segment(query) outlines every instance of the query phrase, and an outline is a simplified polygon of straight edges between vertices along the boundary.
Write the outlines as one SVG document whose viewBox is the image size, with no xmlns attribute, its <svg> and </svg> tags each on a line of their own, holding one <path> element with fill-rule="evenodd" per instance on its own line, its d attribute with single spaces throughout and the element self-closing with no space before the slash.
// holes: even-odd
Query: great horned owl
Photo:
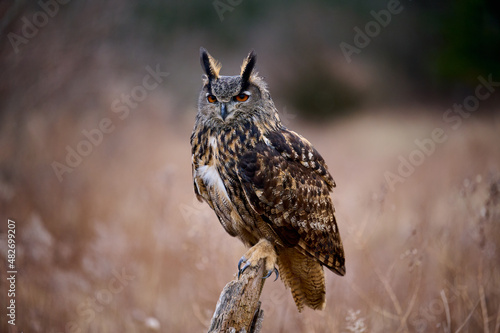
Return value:
<svg viewBox="0 0 500 333">
<path fill-rule="evenodd" d="M 201 65 L 205 72 L 194 129 L 191 136 L 194 190 L 198 199 L 206 201 L 215 212 L 224 229 L 231 235 L 237 237 L 250 248 L 238 264 L 239 272 L 258 263 L 264 257 L 268 276 L 278 267 L 281 278 L 287 287 L 291 288 L 292 295 L 300 312 L 305 305 L 315 309 L 323 309 L 325 305 L 325 283 L 322 265 L 340 275 L 345 275 L 344 252 L 335 217 L 330 194 L 335 184 L 322 157 L 307 139 L 285 127 L 281 122 L 265 82 L 255 71 L 256 56 L 252 51 L 242 63 L 240 76 L 219 76 L 221 65 L 201 47 Z"/>
</svg>

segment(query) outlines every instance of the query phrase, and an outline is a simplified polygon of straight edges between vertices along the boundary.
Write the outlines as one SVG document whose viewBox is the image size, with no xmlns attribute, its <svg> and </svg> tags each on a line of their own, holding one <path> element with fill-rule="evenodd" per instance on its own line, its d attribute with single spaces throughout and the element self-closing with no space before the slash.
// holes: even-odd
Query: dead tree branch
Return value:
<svg viewBox="0 0 500 333">
<path fill-rule="evenodd" d="M 211 333 L 227 332 L 236 333 L 258 333 L 261 328 L 264 313 L 260 307 L 261 303 L 259 300 L 265 280 L 264 278 L 264 261 L 262 260 L 254 267 L 248 267 L 241 275 L 239 279 L 236 279 L 228 283 L 223 290 L 218 301 L 208 332 Z"/>
</svg>

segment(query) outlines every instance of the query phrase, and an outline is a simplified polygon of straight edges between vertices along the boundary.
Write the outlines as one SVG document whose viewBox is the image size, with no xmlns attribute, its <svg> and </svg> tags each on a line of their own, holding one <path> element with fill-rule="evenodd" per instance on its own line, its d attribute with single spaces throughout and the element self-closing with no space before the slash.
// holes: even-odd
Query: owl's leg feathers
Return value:
<svg viewBox="0 0 500 333">
<path fill-rule="evenodd" d="M 277 259 L 277 255 L 275 250 L 272 244 L 266 239 L 261 239 L 258 243 L 249 249 L 241 258 L 238 263 L 238 278 L 249 267 L 253 267 L 257 265 L 261 259 L 265 259 L 265 268 L 267 272 L 266 276 L 263 278 L 267 278 L 271 276 L 274 271 L 276 274 L 276 280 L 279 275 L 279 273 L 276 267 Z M 244 263 L 243 267 L 240 266 Z"/>
</svg>

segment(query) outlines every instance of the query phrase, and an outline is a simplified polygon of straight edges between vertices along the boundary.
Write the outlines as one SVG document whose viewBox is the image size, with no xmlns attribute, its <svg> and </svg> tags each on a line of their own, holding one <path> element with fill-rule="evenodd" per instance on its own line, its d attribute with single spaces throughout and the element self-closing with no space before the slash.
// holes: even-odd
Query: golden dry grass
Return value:
<svg viewBox="0 0 500 333">
<path fill-rule="evenodd" d="M 57 25 L 50 25 L 18 55 L 1 52 L 3 76 L 13 79 L 1 82 L 0 165 L 0 297 L 1 303 L 0 328 L 1 332 L 205 332 L 223 286 L 235 276 L 237 262 L 245 250 L 239 241 L 227 235 L 208 206 L 196 201 L 192 188 L 189 138 L 194 120 L 198 82 L 192 86 L 185 77 L 198 59 L 169 59 L 172 75 L 122 121 L 111 109 L 112 102 L 142 82 L 145 66 L 159 63 L 154 56 L 139 58 L 133 67 L 107 44 L 92 43 L 94 37 L 106 35 L 107 30 L 81 22 L 81 34 L 58 35 Z M 309 139 L 324 156 L 337 183 L 333 198 L 345 247 L 347 272 L 344 278 L 327 271 L 327 307 L 321 312 L 306 310 L 299 315 L 290 294 L 280 282 L 267 281 L 261 299 L 265 311 L 263 332 L 500 332 L 500 117 L 480 109 L 454 132 L 441 119 L 444 110 L 391 110 L 367 109 L 352 117 L 316 126 L 296 118 L 284 122 Z M 443 128 L 449 137 L 392 192 L 385 179 L 386 171 L 397 172 L 400 155 L 407 158 L 416 148 L 414 140 L 427 138 L 436 127 Z M 68 145 L 74 148 L 85 138 L 81 131 L 95 129 L 103 118 L 109 118 L 115 127 L 71 173 L 65 173 L 60 183 L 50 164 L 64 161 Z M 6 324 L 6 232 L 8 217 L 16 221 L 17 258 L 16 327 Z M 181 102 L 169 87 L 181 84 L 193 99 Z M 103 11 L 88 9 L 81 20 Z"/>
<path fill-rule="evenodd" d="M 7 148 L 2 157 L 2 268 L 5 262 L 5 223 L 8 216 L 17 222 L 18 307 L 17 328 L 31 332 L 140 332 L 157 329 L 163 332 L 200 332 L 207 328 L 222 286 L 234 277 L 237 261 L 245 249 L 240 243 L 226 234 L 209 208 L 195 200 L 191 182 L 189 137 L 195 110 L 190 108 L 183 117 L 171 118 L 153 112 L 169 101 L 159 93 L 145 101 L 140 114 L 134 114 L 118 126 L 60 183 L 49 165 L 54 159 L 63 161 L 66 144 L 74 145 L 81 140 L 81 129 L 99 121 L 105 114 L 79 116 L 65 115 L 56 123 L 38 113 L 28 115 L 19 126 L 9 126 L 15 118 L 7 119 L 3 126 L 1 146 Z M 469 119 L 428 157 L 404 183 L 397 184 L 394 191 L 388 189 L 383 172 L 397 170 L 398 155 L 407 156 L 415 148 L 414 139 L 428 137 L 433 128 L 445 126 L 437 118 L 409 119 L 378 110 L 323 126 L 301 125 L 297 118 L 290 126 L 308 138 L 324 156 L 338 185 L 333 195 L 347 256 L 347 275 L 342 278 L 327 271 L 327 308 L 322 312 L 306 311 L 299 315 L 289 293 L 280 282 L 267 281 L 262 297 L 265 315 L 263 332 L 498 332 L 500 323 L 500 273 L 498 244 L 500 240 L 500 150 L 500 124 L 498 120 L 487 122 L 474 118 Z M 2 331 L 13 330 L 2 315 Z M 116 274 L 126 276 L 116 283 Z M 2 299 L 7 294 L 2 283 Z"/>
</svg>

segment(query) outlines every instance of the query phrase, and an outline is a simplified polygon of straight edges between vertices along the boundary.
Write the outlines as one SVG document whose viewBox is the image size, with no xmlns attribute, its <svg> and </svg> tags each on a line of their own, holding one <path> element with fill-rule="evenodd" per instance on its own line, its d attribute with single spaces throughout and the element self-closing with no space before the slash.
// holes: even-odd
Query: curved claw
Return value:
<svg viewBox="0 0 500 333">
<path fill-rule="evenodd" d="M 240 278 L 241 272 L 242 274 L 245 270 L 246 269 L 250 266 L 250 261 L 248 261 L 240 270 L 239 268 L 239 264 L 238 267 L 238 279 Z"/>
<path fill-rule="evenodd" d="M 279 271 L 275 268 L 273 270 L 269 270 L 266 276 L 265 276 L 261 279 L 266 279 L 270 277 L 274 271 L 275 275 L 276 273 L 276 278 L 273 280 L 276 281 L 278 279 L 279 275 Z"/>
<path fill-rule="evenodd" d="M 241 264 L 246 261 L 246 258 L 243 256 L 242 256 L 239 261 L 238 264 L 238 270 L 240 273 L 241 269 Z"/>
</svg>

